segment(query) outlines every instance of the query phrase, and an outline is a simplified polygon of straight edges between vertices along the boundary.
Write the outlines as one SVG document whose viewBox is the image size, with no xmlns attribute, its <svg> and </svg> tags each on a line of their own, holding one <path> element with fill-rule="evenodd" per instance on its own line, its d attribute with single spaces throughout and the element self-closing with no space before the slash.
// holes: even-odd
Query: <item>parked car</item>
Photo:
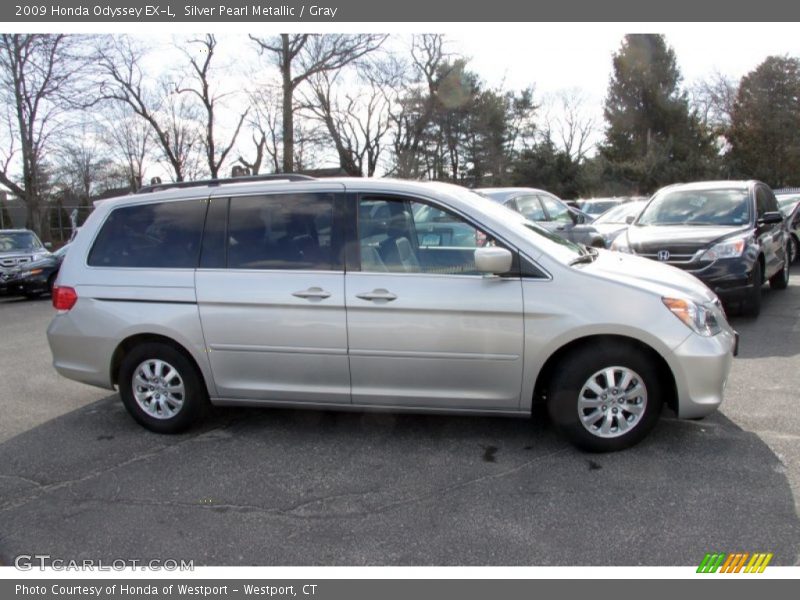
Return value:
<svg viewBox="0 0 800 600">
<path fill-rule="evenodd" d="M 20 268 L 27 264 L 41 259 L 49 255 L 49 251 L 34 232 L 26 229 L 8 229 L 0 231 L 0 294 L 14 293 L 13 289 L 9 287 L 9 281 L 13 279 Z"/>
<path fill-rule="evenodd" d="M 584 212 L 589 215 L 591 219 L 595 219 L 605 212 L 622 204 L 624 200 L 621 198 L 599 198 L 595 199 L 583 199 L 578 201 L 578 207 Z"/>
<path fill-rule="evenodd" d="M 584 213 L 567 205 L 557 197 L 545 191 L 534 188 L 517 187 L 519 188 L 479 188 L 476 192 L 510 209 L 523 215 L 529 220 L 570 241 L 593 247 L 605 247 L 603 238 L 593 226 L 587 224 L 591 219 Z"/>
<path fill-rule="evenodd" d="M 63 259 L 69 247 L 68 244 L 55 251 L 31 262 L 24 263 L 20 266 L 6 272 L 3 276 L 7 295 L 22 295 L 28 298 L 34 298 L 44 294 L 51 294 L 54 285 Z"/>
<path fill-rule="evenodd" d="M 667 186 L 656 193 L 633 224 L 613 242 L 612 249 L 635 254 L 664 262 L 692 273 L 705 283 L 730 307 L 738 305 L 742 312 L 754 316 L 759 315 L 761 304 L 761 286 L 768 280 L 773 289 L 786 289 L 789 277 L 790 242 L 774 195 L 769 187 L 759 181 L 715 181 Z"/>
<path fill-rule="evenodd" d="M 790 262 L 793 263 L 797 261 L 800 254 L 800 202 L 794 204 L 791 212 L 786 215 L 785 221 L 789 236 L 789 240 L 790 246 L 789 250 Z"/>
<path fill-rule="evenodd" d="M 103 202 L 87 219 L 65 257 L 52 298 L 56 312 L 47 333 L 56 371 L 68 378 L 109 389 L 118 388 L 124 406 L 140 424 L 161 434 L 185 430 L 210 404 L 529 416 L 535 403 L 545 403 L 555 425 L 575 444 L 592 451 L 618 450 L 640 441 L 655 424 L 665 403 L 682 418 L 698 418 L 713 412 L 719 406 L 738 340 L 713 293 L 693 277 L 677 269 L 635 257 L 576 245 L 468 190 L 453 185 L 373 179 L 314 179 L 293 175 L 145 187 L 140 193 Z M 431 231 L 431 223 L 442 224 L 442 231 Z M 415 219 L 428 210 L 433 219 Z"/>
<path fill-rule="evenodd" d="M 783 214 L 787 215 L 792 212 L 795 207 L 800 201 L 800 193 L 796 192 L 774 192 L 780 209 Z"/>
<path fill-rule="evenodd" d="M 647 203 L 646 201 L 635 201 L 621 204 L 605 212 L 592 222 L 592 226 L 603 236 L 607 249 L 611 245 L 614 239 L 621 233 L 626 230 L 639 214 Z"/>
</svg>

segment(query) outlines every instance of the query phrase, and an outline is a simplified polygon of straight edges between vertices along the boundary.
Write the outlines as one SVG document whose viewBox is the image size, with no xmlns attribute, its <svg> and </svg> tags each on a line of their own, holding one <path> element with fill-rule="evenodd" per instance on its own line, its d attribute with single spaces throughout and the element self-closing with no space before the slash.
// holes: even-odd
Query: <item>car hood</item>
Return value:
<svg viewBox="0 0 800 600">
<path fill-rule="evenodd" d="M 606 235 L 621 231 L 627 228 L 629 224 L 621 223 L 595 223 L 597 222 L 591 224 L 597 231 L 603 235 Z"/>
<path fill-rule="evenodd" d="M 746 232 L 749 226 L 634 226 L 628 228 L 626 233 L 628 245 L 636 252 L 645 252 L 653 250 L 677 248 L 686 249 L 699 249 L 710 245 L 717 241 L 733 235 Z"/>
<path fill-rule="evenodd" d="M 701 303 L 708 303 L 716 300 L 716 295 L 703 283 L 693 275 L 672 266 L 629 254 L 600 250 L 597 257 L 593 262 L 575 266 L 585 272 L 615 282 L 650 291 L 661 296 L 682 297 Z"/>
</svg>

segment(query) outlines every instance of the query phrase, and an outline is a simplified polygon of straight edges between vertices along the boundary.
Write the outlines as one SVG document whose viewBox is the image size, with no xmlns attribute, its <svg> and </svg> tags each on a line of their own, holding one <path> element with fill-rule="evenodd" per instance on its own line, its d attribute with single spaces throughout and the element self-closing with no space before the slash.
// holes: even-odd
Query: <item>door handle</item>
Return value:
<svg viewBox="0 0 800 600">
<path fill-rule="evenodd" d="M 376 289 L 371 292 L 367 292 L 356 294 L 356 297 L 364 300 L 373 301 L 381 300 L 389 302 L 394 300 L 398 297 L 396 295 L 384 289 Z"/>
<path fill-rule="evenodd" d="M 324 290 L 318 287 L 312 287 L 305 290 L 292 293 L 292 295 L 299 298 L 312 299 L 324 299 L 330 297 L 331 293 Z"/>
</svg>

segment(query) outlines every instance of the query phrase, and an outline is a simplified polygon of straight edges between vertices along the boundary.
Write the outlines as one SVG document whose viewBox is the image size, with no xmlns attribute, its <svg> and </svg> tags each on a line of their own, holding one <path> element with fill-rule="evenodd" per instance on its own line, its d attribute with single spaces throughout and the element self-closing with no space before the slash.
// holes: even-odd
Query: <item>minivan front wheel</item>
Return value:
<svg viewBox="0 0 800 600">
<path fill-rule="evenodd" d="M 663 398 L 657 370 L 647 355 L 624 344 L 588 345 L 568 355 L 557 370 L 549 386 L 548 409 L 552 422 L 571 442 L 583 449 L 594 452 L 603 452 L 619 450 L 632 446 L 645 437 L 657 422 L 663 403 Z"/>
<path fill-rule="evenodd" d="M 123 404 L 136 421 L 148 429 L 160 433 L 176 433 L 186 429 L 203 414 L 208 403 L 205 387 L 193 364 L 183 353 L 168 345 L 160 343 L 144 343 L 133 348 L 122 360 L 119 375 L 119 389 Z"/>
</svg>

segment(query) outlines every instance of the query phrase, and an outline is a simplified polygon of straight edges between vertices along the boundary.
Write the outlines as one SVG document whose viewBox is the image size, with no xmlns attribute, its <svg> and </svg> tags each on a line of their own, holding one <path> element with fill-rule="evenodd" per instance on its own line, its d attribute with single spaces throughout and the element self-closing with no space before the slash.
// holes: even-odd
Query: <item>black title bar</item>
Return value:
<svg viewBox="0 0 800 600">
<path fill-rule="evenodd" d="M 757 3 L 740 0 L 672 0 L 668 2 L 647 2 L 640 0 L 574 0 L 525 2 L 518 0 L 496 0 L 480 2 L 473 0 L 405 0 L 399 1 L 359 0 L 324 0 L 319 4 L 286 0 L 279 2 L 252 0 L 196 0 L 192 2 L 167 2 L 132 0 L 98 2 L 74 0 L 46 1 L 13 1 L 0 5 L 0 18 L 7 23 L 106 22 L 275 22 L 431 22 L 442 23 L 465 22 L 719 22 L 783 22 L 800 20 L 800 3 L 783 0 L 761 0 Z"/>
</svg>

